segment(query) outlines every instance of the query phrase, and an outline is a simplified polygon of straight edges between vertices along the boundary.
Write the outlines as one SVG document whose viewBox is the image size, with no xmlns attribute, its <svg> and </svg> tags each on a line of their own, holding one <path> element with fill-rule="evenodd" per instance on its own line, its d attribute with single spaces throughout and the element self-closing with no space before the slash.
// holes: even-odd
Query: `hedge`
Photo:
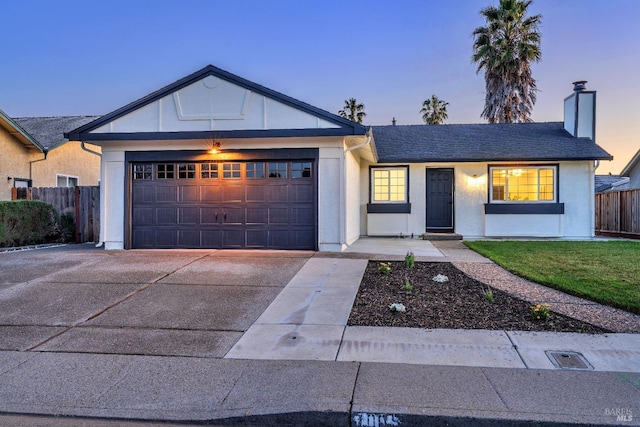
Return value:
<svg viewBox="0 0 640 427">
<path fill-rule="evenodd" d="M 27 200 L 20 200 L 16 201 L 0 201 L 0 247 L 8 247 L 47 243 L 60 241 L 61 237 L 61 230 L 57 213 L 54 207 L 44 202 Z"/>
</svg>

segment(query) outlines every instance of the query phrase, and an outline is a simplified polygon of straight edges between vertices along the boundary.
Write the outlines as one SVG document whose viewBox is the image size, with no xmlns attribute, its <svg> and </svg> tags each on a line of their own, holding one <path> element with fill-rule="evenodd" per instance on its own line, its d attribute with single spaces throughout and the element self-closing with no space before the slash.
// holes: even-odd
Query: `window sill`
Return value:
<svg viewBox="0 0 640 427">
<path fill-rule="evenodd" d="M 488 203 L 484 205 L 485 207 L 485 214 L 560 214 L 564 214 L 564 203 Z"/>
<path fill-rule="evenodd" d="M 411 203 L 367 203 L 367 213 L 411 213 Z"/>
</svg>

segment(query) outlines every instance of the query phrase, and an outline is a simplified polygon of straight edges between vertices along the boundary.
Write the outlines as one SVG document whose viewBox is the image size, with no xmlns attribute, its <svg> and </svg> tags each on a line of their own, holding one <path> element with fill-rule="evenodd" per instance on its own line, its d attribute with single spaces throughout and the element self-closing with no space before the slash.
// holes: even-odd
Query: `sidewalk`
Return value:
<svg viewBox="0 0 640 427">
<path fill-rule="evenodd" d="M 493 265 L 491 262 L 453 241 L 436 245 L 425 241 L 405 240 L 390 244 L 367 239 L 356 253 L 314 254 L 224 356 L 157 356 L 46 351 L 47 345 L 33 351 L 0 351 L 0 425 L 60 426 L 60 419 L 3 416 L 1 413 L 96 417 L 102 420 L 138 420 L 142 424 L 214 423 L 227 425 L 339 425 L 340 426 L 435 425 L 640 425 L 640 334 L 579 335 L 529 332 L 346 327 L 349 312 L 368 259 L 403 258 L 408 246 L 420 261 L 446 261 L 471 265 Z M 210 269 L 212 258 L 206 264 L 188 264 L 172 276 L 172 283 L 205 279 L 205 265 Z M 559 369 L 558 358 L 575 351 L 583 356 L 584 369 Z M 97 419 L 65 419 L 72 425 L 95 425 Z M 382 251 L 380 243 L 392 253 L 363 255 L 360 250 Z M 527 283 L 517 283 L 521 292 L 525 292 Z M 548 351 L 556 351 L 556 359 Z"/>
</svg>

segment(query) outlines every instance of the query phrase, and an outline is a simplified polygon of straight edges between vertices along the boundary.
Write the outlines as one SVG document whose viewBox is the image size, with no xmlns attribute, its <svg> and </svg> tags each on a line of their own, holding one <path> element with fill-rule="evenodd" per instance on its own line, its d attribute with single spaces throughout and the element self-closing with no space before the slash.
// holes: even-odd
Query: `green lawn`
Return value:
<svg viewBox="0 0 640 427">
<path fill-rule="evenodd" d="M 600 242 L 570 241 L 466 241 L 466 245 L 477 252 L 489 258 L 504 268 L 521 277 L 581 297 L 640 314 L 640 242 L 628 241 L 604 241 Z"/>
</svg>

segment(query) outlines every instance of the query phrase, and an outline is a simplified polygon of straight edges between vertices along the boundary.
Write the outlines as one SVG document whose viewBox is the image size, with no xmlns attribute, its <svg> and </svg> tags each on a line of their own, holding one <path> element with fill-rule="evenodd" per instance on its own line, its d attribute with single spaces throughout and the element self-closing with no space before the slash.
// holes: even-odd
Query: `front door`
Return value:
<svg viewBox="0 0 640 427">
<path fill-rule="evenodd" d="M 453 216 L 454 206 L 453 201 L 454 183 L 454 173 L 453 169 L 435 168 L 427 168 L 426 173 L 426 232 L 454 232 Z"/>
</svg>

